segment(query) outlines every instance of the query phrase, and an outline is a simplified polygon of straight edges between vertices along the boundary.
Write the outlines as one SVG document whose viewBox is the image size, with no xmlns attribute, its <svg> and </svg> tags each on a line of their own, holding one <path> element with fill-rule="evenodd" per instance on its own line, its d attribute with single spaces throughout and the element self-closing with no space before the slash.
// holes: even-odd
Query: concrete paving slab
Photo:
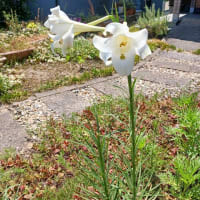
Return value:
<svg viewBox="0 0 200 200">
<path fill-rule="evenodd" d="M 41 101 L 45 103 L 48 107 L 54 111 L 59 115 L 62 116 L 63 114 L 67 116 L 68 117 L 70 117 L 73 112 L 78 112 L 82 111 L 85 107 L 87 107 L 91 105 L 90 102 L 87 101 L 80 97 L 69 91 L 67 91 L 62 93 L 49 96 L 42 98 L 41 97 Z"/>
<path fill-rule="evenodd" d="M 103 82 L 109 80 L 111 80 L 115 78 L 117 78 L 120 76 L 117 74 L 115 74 L 111 76 L 98 78 L 90 80 L 83 84 L 72 85 L 68 86 L 61 87 L 57 89 L 46 91 L 40 93 L 36 93 L 35 96 L 37 98 L 42 98 L 48 96 L 55 95 L 61 93 L 62 93 L 76 89 L 78 89 L 92 85 L 98 83 Z"/>
<path fill-rule="evenodd" d="M 157 72 L 153 72 L 148 70 L 141 70 L 133 74 L 133 77 L 136 77 L 143 80 L 150 81 L 155 83 L 159 83 L 167 85 L 174 87 L 182 87 L 187 86 L 190 82 L 192 80 L 183 77 L 179 78 L 177 78 L 177 76 L 172 74 L 166 73 Z"/>
<path fill-rule="evenodd" d="M 92 87 L 98 91 L 99 91 L 104 94 L 106 95 L 110 95 L 114 97 L 125 96 L 126 94 L 126 90 L 128 93 L 127 86 L 127 78 L 125 77 L 120 77 L 116 79 L 109 80 L 95 84 L 91 85 L 91 87 Z M 124 89 L 121 89 L 122 88 Z"/>
<path fill-rule="evenodd" d="M 9 148 L 11 147 L 17 149 L 15 150 L 19 150 L 23 148 L 23 144 L 28 140 L 26 140 L 27 134 L 24 128 L 16 122 L 13 118 L 11 114 L 7 109 L 3 109 L 0 113 L 0 152 L 2 152 L 5 148 Z"/>
<path fill-rule="evenodd" d="M 159 58 L 158 60 L 154 60 L 153 65 L 153 66 L 161 68 L 172 69 L 180 71 L 187 72 L 200 73 L 200 64 L 199 66 L 191 64 L 182 64 L 184 63 L 170 61 L 166 59 L 161 59 Z"/>
<path fill-rule="evenodd" d="M 182 62 L 190 62 L 194 64 L 192 65 L 199 65 L 200 67 L 200 56 L 192 54 L 186 53 L 181 53 L 173 51 L 164 51 L 159 54 L 160 59 L 166 58 L 178 60 Z"/>
</svg>

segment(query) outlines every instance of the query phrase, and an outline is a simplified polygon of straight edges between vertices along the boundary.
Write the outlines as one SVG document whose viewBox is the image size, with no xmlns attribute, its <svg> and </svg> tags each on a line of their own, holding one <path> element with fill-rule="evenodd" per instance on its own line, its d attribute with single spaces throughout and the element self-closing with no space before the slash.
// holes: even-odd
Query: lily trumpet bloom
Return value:
<svg viewBox="0 0 200 200">
<path fill-rule="evenodd" d="M 125 76 L 126 74 L 126 76 L 130 75 L 134 65 L 134 61 L 135 55 L 139 56 L 143 59 L 147 56 L 151 54 L 151 50 L 147 44 L 148 35 L 148 31 L 145 29 L 135 32 L 129 32 L 129 29 L 126 22 L 122 24 L 120 23 L 111 23 L 106 26 L 104 34 L 107 35 L 107 33 L 111 34 L 113 36 L 106 38 L 104 38 L 99 36 L 95 36 L 93 39 L 93 43 L 96 48 L 100 51 L 100 58 L 104 61 L 107 66 L 109 65 L 113 65 L 115 69 L 120 75 Z"/>
<path fill-rule="evenodd" d="M 48 16 L 48 20 L 44 23 L 45 26 L 50 29 L 51 34 L 49 34 L 50 37 L 53 41 L 51 48 L 54 53 L 54 48 L 61 48 L 62 50 L 63 55 L 66 55 L 67 51 L 67 48 L 69 48 L 73 46 L 74 34 L 83 32 L 87 32 L 104 31 L 105 29 L 106 28 L 86 24 L 78 22 L 75 21 L 70 19 L 64 12 L 60 10 L 60 6 L 57 6 L 57 7 L 50 9 L 51 13 L 52 14 Z"/>
</svg>

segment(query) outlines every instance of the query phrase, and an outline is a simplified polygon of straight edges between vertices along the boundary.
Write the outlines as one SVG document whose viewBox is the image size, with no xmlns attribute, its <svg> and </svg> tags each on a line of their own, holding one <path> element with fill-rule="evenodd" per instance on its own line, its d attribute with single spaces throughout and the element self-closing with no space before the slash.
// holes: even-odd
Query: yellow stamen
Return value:
<svg viewBox="0 0 200 200">
<path fill-rule="evenodd" d="M 126 58 L 124 54 L 121 54 L 120 59 L 123 60 Z"/>
<path fill-rule="evenodd" d="M 120 47 L 126 46 L 127 45 L 127 41 L 123 41 L 120 43 Z"/>
</svg>

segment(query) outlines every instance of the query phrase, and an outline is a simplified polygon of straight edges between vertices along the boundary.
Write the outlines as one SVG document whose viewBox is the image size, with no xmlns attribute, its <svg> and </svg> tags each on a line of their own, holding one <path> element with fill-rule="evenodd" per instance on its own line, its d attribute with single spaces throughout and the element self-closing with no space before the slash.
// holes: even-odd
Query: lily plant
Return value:
<svg viewBox="0 0 200 200">
<path fill-rule="evenodd" d="M 67 52 L 67 49 L 73 47 L 73 44 L 74 36 L 80 33 L 85 32 L 94 32 L 103 31 L 106 29 L 103 27 L 95 26 L 95 25 L 107 20 L 111 17 L 107 16 L 102 18 L 98 20 L 96 20 L 88 24 L 86 24 L 72 20 L 61 10 L 60 11 L 60 6 L 57 6 L 57 7 L 50 9 L 51 13 L 48 17 L 47 21 L 43 24 L 50 29 L 51 34 L 49 34 L 49 36 L 53 42 L 51 46 L 51 48 L 54 54 L 55 54 L 54 48 L 61 48 L 62 50 L 62 54 L 65 56 Z"/>
<path fill-rule="evenodd" d="M 93 39 L 93 43 L 96 48 L 100 51 L 100 57 L 106 65 L 113 65 L 115 69 L 119 74 L 123 76 L 127 76 L 128 80 L 129 92 L 129 111 L 130 115 L 131 141 L 132 146 L 131 147 L 132 169 L 133 200 L 136 200 L 137 195 L 136 172 L 136 137 L 135 133 L 136 119 L 136 110 L 134 102 L 134 90 L 136 79 L 132 83 L 131 73 L 133 69 L 134 65 L 134 61 L 135 55 L 139 56 L 143 59 L 152 53 L 147 43 L 148 37 L 148 33 L 147 29 L 143 29 L 139 31 L 135 32 L 129 32 L 129 28 L 125 21 L 123 24 L 115 22 L 116 23 L 111 23 L 106 26 L 105 30 L 104 35 L 111 35 L 111 37 L 103 38 L 105 37 L 95 36 Z"/>
<path fill-rule="evenodd" d="M 132 81 L 131 73 L 134 67 L 134 59 L 136 55 L 140 56 L 143 59 L 152 53 L 147 43 L 148 37 L 148 31 L 145 29 L 135 32 L 129 32 L 129 28 L 126 22 L 122 24 L 117 22 L 111 23 L 104 28 L 96 26 L 95 25 L 110 18 L 110 15 L 95 21 L 89 24 L 85 24 L 71 20 L 63 11 L 61 11 L 59 5 L 51 10 L 52 15 L 49 15 L 48 20 L 45 22 L 45 26 L 48 27 L 53 34 L 48 35 L 53 39 L 52 49 L 54 52 L 54 48 L 61 47 L 64 55 L 67 53 L 67 48 L 72 47 L 73 43 L 74 35 L 78 34 L 82 32 L 104 31 L 105 37 L 95 36 L 93 39 L 93 43 L 96 48 L 100 51 L 100 57 L 106 65 L 113 65 L 116 71 L 122 76 L 127 76 L 128 81 L 129 93 L 129 100 L 130 122 L 131 148 L 132 170 L 132 174 L 133 196 L 132 200 L 136 200 L 137 195 L 136 172 L 136 137 L 135 133 L 136 121 L 136 110 L 134 102 L 134 90 L 136 79 Z M 109 199 L 109 195 L 107 195 L 107 199 Z M 108 192 L 106 189 L 106 195 Z"/>
</svg>

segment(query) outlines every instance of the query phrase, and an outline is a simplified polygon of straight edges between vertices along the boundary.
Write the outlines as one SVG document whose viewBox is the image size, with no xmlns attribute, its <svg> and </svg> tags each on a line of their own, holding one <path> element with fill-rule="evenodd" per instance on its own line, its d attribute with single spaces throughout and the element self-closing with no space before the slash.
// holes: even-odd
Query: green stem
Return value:
<svg viewBox="0 0 200 200">
<path fill-rule="evenodd" d="M 135 110 L 134 101 L 134 84 L 132 87 L 132 82 L 131 75 L 128 76 L 129 95 L 129 99 L 130 103 L 129 108 L 130 117 L 131 135 L 131 151 L 132 169 L 132 174 L 133 192 L 133 200 L 136 200 L 136 192 L 137 194 L 136 187 L 136 146 L 135 129 L 135 125 L 134 112 L 135 114 L 134 108 Z"/>
</svg>

